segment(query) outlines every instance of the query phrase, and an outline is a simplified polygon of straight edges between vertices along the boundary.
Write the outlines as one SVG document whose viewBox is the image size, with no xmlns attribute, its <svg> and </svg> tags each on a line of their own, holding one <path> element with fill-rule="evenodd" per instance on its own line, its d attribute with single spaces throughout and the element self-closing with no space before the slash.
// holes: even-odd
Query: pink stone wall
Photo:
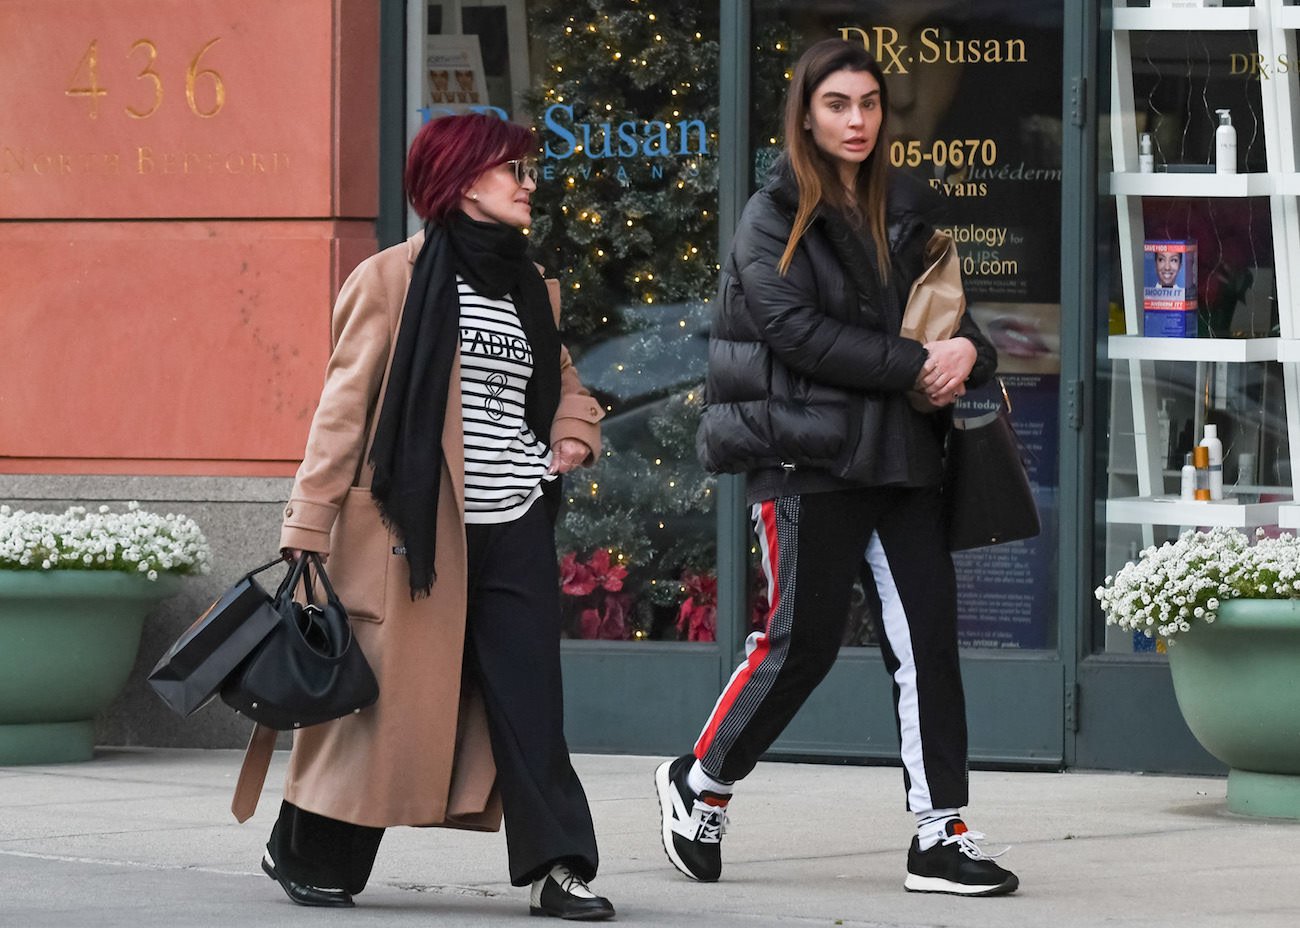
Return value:
<svg viewBox="0 0 1300 928">
<path fill-rule="evenodd" d="M 56 0 L 6 0 L 1 5 L 0 124 L 0 473 L 291 474 L 302 448 L 327 355 L 329 308 L 342 278 L 375 247 L 373 224 L 377 204 L 378 5 L 360 0 Z"/>
</svg>

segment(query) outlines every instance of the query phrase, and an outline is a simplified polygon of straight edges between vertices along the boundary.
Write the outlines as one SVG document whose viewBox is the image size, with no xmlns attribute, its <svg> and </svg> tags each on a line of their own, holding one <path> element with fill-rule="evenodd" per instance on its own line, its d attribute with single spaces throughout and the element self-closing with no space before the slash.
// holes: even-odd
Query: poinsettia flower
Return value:
<svg viewBox="0 0 1300 928">
<path fill-rule="evenodd" d="M 566 595 L 578 597 L 588 595 L 596 588 L 597 582 L 591 570 L 585 565 L 578 562 L 576 552 L 569 552 L 562 560 L 560 567 L 561 590 Z"/>
<path fill-rule="evenodd" d="M 716 604 L 717 598 L 717 578 L 715 574 L 709 571 L 698 573 L 688 570 L 683 572 L 681 582 L 689 598 L 702 605 Z"/>
<path fill-rule="evenodd" d="M 623 582 L 628 572 L 624 566 L 617 564 L 611 565 L 611 557 L 608 549 L 600 548 L 594 552 L 587 565 L 593 575 L 595 584 L 610 592 L 618 592 L 622 590 Z"/>
<path fill-rule="evenodd" d="M 625 640 L 629 637 L 627 622 L 627 608 L 630 596 L 606 596 L 604 606 L 600 609 L 592 608 L 584 610 L 580 616 L 583 638 L 589 640 Z"/>
<path fill-rule="evenodd" d="M 680 633 L 685 634 L 685 640 L 695 642 L 711 642 L 716 640 L 716 605 L 698 603 L 693 598 L 688 598 L 681 604 L 676 625 Z"/>
</svg>

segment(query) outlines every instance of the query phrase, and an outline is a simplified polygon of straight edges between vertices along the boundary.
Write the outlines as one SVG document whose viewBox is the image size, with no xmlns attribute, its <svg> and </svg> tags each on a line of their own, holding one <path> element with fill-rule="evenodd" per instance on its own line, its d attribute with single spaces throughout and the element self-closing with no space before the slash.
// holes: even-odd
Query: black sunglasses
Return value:
<svg viewBox="0 0 1300 928">
<path fill-rule="evenodd" d="M 512 168 L 516 182 L 522 187 L 528 181 L 537 182 L 539 175 L 537 160 L 531 157 L 527 158 L 509 160 L 502 162 Z"/>
</svg>

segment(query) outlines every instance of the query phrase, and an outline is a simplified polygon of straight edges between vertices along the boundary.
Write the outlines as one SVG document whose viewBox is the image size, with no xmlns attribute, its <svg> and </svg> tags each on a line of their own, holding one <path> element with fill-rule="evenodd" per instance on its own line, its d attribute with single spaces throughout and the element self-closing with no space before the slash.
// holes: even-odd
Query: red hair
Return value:
<svg viewBox="0 0 1300 928">
<path fill-rule="evenodd" d="M 486 170 L 505 161 L 522 158 L 537 149 L 531 130 L 491 114 L 474 113 L 440 117 L 427 123 L 419 130 L 410 147 L 404 177 L 406 195 L 414 211 L 423 220 L 441 223 L 459 206 L 462 196 Z"/>
</svg>

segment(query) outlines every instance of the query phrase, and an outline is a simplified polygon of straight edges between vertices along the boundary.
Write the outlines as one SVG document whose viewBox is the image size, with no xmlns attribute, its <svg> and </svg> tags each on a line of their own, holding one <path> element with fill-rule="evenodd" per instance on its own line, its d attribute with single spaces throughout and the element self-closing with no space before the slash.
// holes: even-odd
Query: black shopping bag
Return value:
<svg viewBox="0 0 1300 928">
<path fill-rule="evenodd" d="M 1040 533 L 1040 519 L 1021 452 L 1019 440 L 1010 421 L 1008 405 L 980 416 L 956 420 L 948 438 L 942 494 L 949 550 L 956 551 L 988 546 L 1035 537 Z"/>
<path fill-rule="evenodd" d="M 266 637 L 280 620 L 272 596 L 254 579 L 255 575 L 284 562 L 278 558 L 247 573 L 228 589 L 185 631 L 160 659 L 149 675 L 148 682 L 163 701 L 181 716 L 188 716 L 214 697 L 227 677 Z"/>
</svg>

